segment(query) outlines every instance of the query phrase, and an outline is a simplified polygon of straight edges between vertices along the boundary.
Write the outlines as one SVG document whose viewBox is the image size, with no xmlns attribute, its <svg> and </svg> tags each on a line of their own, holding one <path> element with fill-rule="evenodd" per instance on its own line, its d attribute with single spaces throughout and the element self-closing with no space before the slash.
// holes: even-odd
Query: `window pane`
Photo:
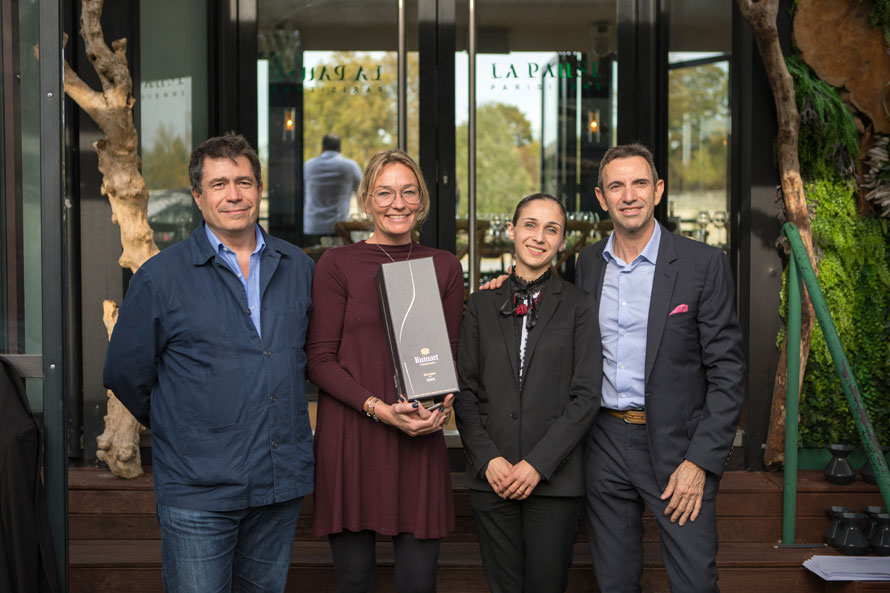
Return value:
<svg viewBox="0 0 890 593">
<path fill-rule="evenodd" d="M 468 120 L 470 109 L 476 110 L 476 185 L 477 241 L 481 241 L 480 275 L 482 280 L 501 273 L 511 264 L 511 247 L 505 227 L 520 199 L 534 192 L 548 192 L 563 201 L 569 213 L 568 255 L 594 237 L 593 228 L 599 214 L 594 188 L 599 158 L 615 141 L 617 113 L 614 79 L 617 73 L 616 38 L 617 2 L 559 1 L 523 1 L 510 6 L 482 0 L 476 3 L 477 39 L 475 105 L 468 105 L 467 2 L 457 2 L 458 37 L 455 60 L 456 150 L 458 193 L 458 229 L 466 229 L 469 163 L 468 154 Z M 468 270 L 466 230 L 458 235 L 458 249 Z"/>
<path fill-rule="evenodd" d="M 729 3 L 714 3 L 703 0 L 681 0 L 671 4 L 669 95 L 668 215 L 670 225 L 682 234 L 728 250 L 730 113 L 729 108 L 729 55 L 731 40 L 731 7 Z"/>
<path fill-rule="evenodd" d="M 373 153 L 398 146 L 398 3 L 392 0 L 321 3 L 301 0 L 284 4 L 273 0 L 260 0 L 258 7 L 258 145 L 265 182 L 264 191 L 271 232 L 302 245 L 315 255 L 332 244 L 340 243 L 336 222 L 357 222 L 361 215 L 354 189 L 343 172 L 326 172 L 337 178 L 319 181 L 317 167 L 305 169 L 316 178 L 304 179 L 304 163 L 322 154 L 322 138 L 329 133 L 340 137 L 340 156 L 353 161 L 362 169 Z M 416 4 L 408 1 L 406 11 L 408 99 L 407 112 L 407 152 L 418 157 L 418 70 Z M 359 232 L 350 235 L 355 240 L 363 235 Z"/>
<path fill-rule="evenodd" d="M 141 39 L 140 64 L 142 80 L 140 92 L 142 172 L 149 190 L 148 218 L 158 245 L 162 249 L 189 236 L 201 219 L 189 190 L 188 160 L 194 146 L 206 139 L 208 132 L 207 109 L 208 89 L 206 24 L 206 7 L 201 3 L 180 2 L 175 0 L 156 0 L 151 3 L 141 3 Z"/>
</svg>

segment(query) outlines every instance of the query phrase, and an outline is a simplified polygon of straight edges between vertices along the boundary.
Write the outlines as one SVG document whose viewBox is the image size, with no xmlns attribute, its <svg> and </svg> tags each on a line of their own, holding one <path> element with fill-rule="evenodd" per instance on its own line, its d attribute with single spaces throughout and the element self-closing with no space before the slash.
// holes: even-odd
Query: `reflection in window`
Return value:
<svg viewBox="0 0 890 593">
<path fill-rule="evenodd" d="M 585 52 L 557 51 L 513 51 L 505 53 L 484 53 L 476 55 L 476 191 L 477 233 L 481 234 L 480 271 L 482 280 L 501 274 L 511 263 L 512 244 L 507 236 L 507 224 L 519 200 L 526 195 L 538 192 L 550 193 L 565 203 L 569 215 L 568 250 L 592 238 L 591 230 L 598 216 L 593 194 L 598 160 L 614 139 L 616 114 L 612 83 L 615 62 L 608 54 L 591 60 Z M 467 52 L 458 52 L 455 57 L 456 119 L 456 152 L 458 195 L 458 227 L 466 229 L 468 184 L 468 139 Z M 467 248 L 467 235 L 465 230 L 458 235 L 458 252 L 463 257 Z"/>
<path fill-rule="evenodd" d="M 187 166 L 192 146 L 192 136 L 191 129 L 192 77 L 175 78 L 142 82 L 140 90 L 142 141 L 142 173 L 149 192 L 148 218 L 155 235 L 156 244 L 162 249 L 187 237 L 197 225 L 199 218 L 191 197 Z"/>
<path fill-rule="evenodd" d="M 288 118 L 282 119 L 282 129 L 273 129 L 268 114 L 277 107 L 267 98 L 259 99 L 259 152 L 265 177 L 269 175 L 270 148 L 274 134 L 302 133 L 302 163 L 321 153 L 322 139 L 326 134 L 335 134 L 341 138 L 341 155 L 364 167 L 370 157 L 378 151 L 398 147 L 398 83 L 397 52 L 385 51 L 302 51 L 300 72 L 302 96 L 302 120 L 288 124 Z M 408 91 L 407 96 L 407 114 L 408 126 L 407 151 L 416 158 L 419 150 L 419 101 L 418 88 L 419 72 L 417 52 L 409 52 L 407 58 Z M 275 80 L 275 52 L 266 52 L 258 64 L 259 72 L 266 72 L 257 83 L 261 90 Z M 361 216 L 356 197 L 352 195 L 348 218 L 354 220 Z M 299 117 L 295 110 L 293 118 Z"/>
<path fill-rule="evenodd" d="M 188 163 L 192 148 L 209 137 L 209 72 L 207 66 L 207 15 L 204 3 L 173 0 L 154 0 L 140 3 L 139 69 L 141 80 L 138 101 L 139 108 L 140 152 L 142 159 L 142 173 L 149 191 L 148 218 L 158 247 L 162 249 L 188 237 L 202 220 L 190 192 Z"/>
<path fill-rule="evenodd" d="M 669 133 L 668 212 L 669 222 L 682 234 L 724 249 L 729 248 L 728 225 L 729 147 L 729 56 L 721 53 L 672 52 L 669 56 L 670 63 L 669 82 Z"/>
</svg>

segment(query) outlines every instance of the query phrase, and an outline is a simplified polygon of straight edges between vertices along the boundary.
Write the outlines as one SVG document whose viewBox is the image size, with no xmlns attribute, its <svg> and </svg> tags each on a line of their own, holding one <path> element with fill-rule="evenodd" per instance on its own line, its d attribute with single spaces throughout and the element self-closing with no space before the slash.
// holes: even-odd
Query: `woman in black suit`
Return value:
<svg viewBox="0 0 890 593">
<path fill-rule="evenodd" d="M 507 231 L 516 248 L 514 273 L 498 289 L 475 292 L 469 300 L 459 339 L 458 364 L 461 390 L 454 401 L 457 423 L 468 459 L 468 485 L 487 579 L 493 593 L 542 592 L 565 592 L 584 491 L 583 470 L 583 441 L 599 407 L 600 363 L 590 359 L 594 319 L 587 294 L 551 274 L 551 261 L 565 244 L 566 214 L 562 203 L 548 194 L 532 194 L 519 203 Z"/>
</svg>

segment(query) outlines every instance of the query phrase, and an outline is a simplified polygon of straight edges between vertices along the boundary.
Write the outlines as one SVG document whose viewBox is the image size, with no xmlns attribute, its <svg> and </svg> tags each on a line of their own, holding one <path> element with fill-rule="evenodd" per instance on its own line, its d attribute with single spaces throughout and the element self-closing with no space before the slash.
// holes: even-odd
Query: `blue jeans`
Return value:
<svg viewBox="0 0 890 593">
<path fill-rule="evenodd" d="M 285 588 L 298 515 L 303 497 L 282 503 L 229 511 L 202 511 L 157 504 L 157 514 L 162 534 L 162 567 L 164 588 L 167 593 L 281 593 Z"/>
</svg>

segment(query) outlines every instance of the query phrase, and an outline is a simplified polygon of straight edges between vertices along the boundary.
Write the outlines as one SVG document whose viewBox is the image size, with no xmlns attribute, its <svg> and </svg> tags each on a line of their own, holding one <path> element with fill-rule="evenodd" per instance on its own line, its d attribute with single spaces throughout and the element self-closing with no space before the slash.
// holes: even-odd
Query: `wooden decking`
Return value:
<svg viewBox="0 0 890 593">
<path fill-rule="evenodd" d="M 70 593 L 162 592 L 160 565 L 160 533 L 155 516 L 155 499 L 152 491 L 150 470 L 144 477 L 130 481 L 116 478 L 106 471 L 89 468 L 72 468 L 69 473 Z M 890 591 L 890 583 L 825 583 L 800 565 L 813 554 L 833 554 L 830 548 L 778 548 L 781 537 L 782 474 L 731 472 L 724 477 L 718 499 L 720 546 L 718 557 L 721 590 L 725 593 L 766 591 L 784 593 Z M 438 576 L 438 590 L 442 593 L 471 593 L 488 591 L 482 571 L 463 475 L 453 475 L 457 528 L 442 544 Z M 828 523 L 824 508 L 835 504 L 858 508 L 882 503 L 877 488 L 859 480 L 846 487 L 833 486 L 822 480 L 820 472 L 802 471 L 799 478 L 797 541 L 818 544 Z M 287 592 L 333 591 L 333 571 L 328 543 L 311 536 L 312 497 L 304 502 L 296 535 Z M 660 560 L 657 527 L 652 517 L 646 518 L 644 592 L 669 591 L 667 578 Z M 574 553 L 569 592 L 597 591 L 583 528 Z M 392 546 L 382 541 L 378 545 L 378 592 L 395 591 L 392 568 Z"/>
</svg>

